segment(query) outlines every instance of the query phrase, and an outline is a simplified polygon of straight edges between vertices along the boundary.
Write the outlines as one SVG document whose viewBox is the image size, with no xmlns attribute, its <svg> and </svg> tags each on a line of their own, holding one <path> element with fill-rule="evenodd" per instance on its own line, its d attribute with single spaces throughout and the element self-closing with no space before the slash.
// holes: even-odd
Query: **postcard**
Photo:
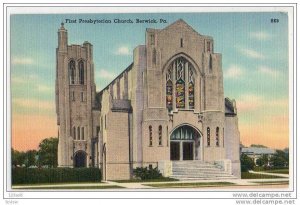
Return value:
<svg viewBox="0 0 300 205">
<path fill-rule="evenodd" d="M 101 4 L 91 5 L 55 4 L 18 6 L 6 4 L 6 60 L 5 77 L 7 84 L 5 95 L 7 100 L 6 154 L 5 187 L 7 200 L 20 200 L 28 198 L 95 198 L 156 198 L 233 199 L 238 203 L 265 204 L 295 204 L 296 193 L 294 112 L 296 108 L 294 103 L 295 37 L 293 5 L 255 7 L 237 6 L 195 6 L 133 5 L 105 6 Z"/>
</svg>

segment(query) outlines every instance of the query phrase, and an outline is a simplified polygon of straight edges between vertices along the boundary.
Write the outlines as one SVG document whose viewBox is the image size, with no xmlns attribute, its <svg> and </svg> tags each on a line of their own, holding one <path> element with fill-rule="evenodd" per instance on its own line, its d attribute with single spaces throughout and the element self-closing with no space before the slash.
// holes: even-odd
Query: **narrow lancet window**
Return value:
<svg viewBox="0 0 300 205">
<path fill-rule="evenodd" d="M 149 126 L 149 146 L 152 146 L 153 145 L 153 141 L 152 130 L 152 126 Z"/>
<path fill-rule="evenodd" d="M 81 132 L 81 139 L 84 140 L 84 127 L 82 127 L 81 130 L 82 134 Z"/>
<path fill-rule="evenodd" d="M 80 127 L 78 127 L 77 130 L 77 139 L 80 140 Z"/>
<path fill-rule="evenodd" d="M 210 146 L 210 129 L 211 128 L 207 127 L 207 146 Z"/>
<path fill-rule="evenodd" d="M 159 144 L 161 147 L 162 143 L 162 127 L 160 124 L 159 129 Z"/>
<path fill-rule="evenodd" d="M 79 69 L 79 82 L 80 84 L 84 84 L 84 65 L 83 61 L 80 61 L 78 65 Z"/>
<path fill-rule="evenodd" d="M 185 75 L 184 69 L 185 63 L 183 58 L 178 58 L 175 63 L 176 67 L 176 108 L 185 108 L 185 83 L 184 79 Z"/>
<path fill-rule="evenodd" d="M 219 127 L 217 127 L 216 130 L 216 146 L 219 146 L 220 145 L 219 138 Z"/>
<path fill-rule="evenodd" d="M 169 111 L 172 110 L 173 102 L 173 91 L 172 74 L 172 70 L 173 69 L 169 68 L 166 76 L 166 102 L 167 108 Z"/>
<path fill-rule="evenodd" d="M 70 77 L 69 81 L 70 79 L 70 84 L 75 84 L 75 61 L 73 60 L 72 59 L 69 63 L 69 79 Z"/>
<path fill-rule="evenodd" d="M 190 109 L 194 109 L 194 75 L 193 71 L 191 67 L 189 67 L 189 85 L 188 92 L 189 100 L 188 98 L 189 102 L 189 107 Z"/>
</svg>

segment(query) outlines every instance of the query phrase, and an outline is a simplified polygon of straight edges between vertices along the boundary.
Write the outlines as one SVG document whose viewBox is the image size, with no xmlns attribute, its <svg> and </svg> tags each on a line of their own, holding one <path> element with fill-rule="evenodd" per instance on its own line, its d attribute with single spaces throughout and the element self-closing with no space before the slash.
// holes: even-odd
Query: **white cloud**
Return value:
<svg viewBox="0 0 300 205">
<path fill-rule="evenodd" d="M 34 60 L 32 58 L 24 57 L 13 57 L 12 60 L 12 65 L 30 65 L 34 64 Z"/>
<path fill-rule="evenodd" d="M 237 78 L 242 76 L 244 72 L 242 68 L 237 65 L 230 65 L 229 68 L 225 69 L 224 70 L 224 77 L 227 78 Z"/>
<path fill-rule="evenodd" d="M 97 74 L 97 78 L 107 79 L 108 80 L 112 80 L 117 76 L 114 72 L 110 72 L 104 69 L 101 69 L 99 73 Z"/>
<path fill-rule="evenodd" d="M 271 35 L 266 32 L 262 31 L 257 31 L 259 32 L 252 32 L 250 33 L 250 37 L 257 40 L 269 40 L 271 37 Z"/>
<path fill-rule="evenodd" d="M 130 55 L 131 53 L 129 48 L 125 46 L 122 46 L 118 48 L 116 52 L 117 55 Z"/>
<path fill-rule="evenodd" d="M 37 86 L 37 90 L 40 92 L 50 92 L 54 91 L 54 88 L 52 86 L 48 86 L 40 84 L 38 85 Z"/>
<path fill-rule="evenodd" d="M 31 75 L 29 75 L 25 77 L 15 76 L 15 75 L 11 77 L 11 83 L 16 84 L 20 84 L 31 83 L 31 82 L 36 80 L 38 79 L 37 75 L 33 74 Z"/>
<path fill-rule="evenodd" d="M 278 71 L 272 68 L 265 66 L 261 66 L 257 68 L 259 69 L 258 70 L 260 73 L 268 75 L 272 77 L 277 77 L 279 73 Z"/>
<path fill-rule="evenodd" d="M 262 54 L 254 50 L 250 49 L 243 48 L 239 48 L 239 51 L 244 55 L 247 57 L 257 59 L 265 59 L 265 56 Z"/>
<path fill-rule="evenodd" d="M 238 112 L 242 111 L 243 112 L 252 111 L 257 109 L 263 105 L 263 98 L 260 96 L 253 94 L 249 93 L 251 94 L 245 94 L 240 96 L 240 98 L 236 100 L 237 108 Z"/>
</svg>

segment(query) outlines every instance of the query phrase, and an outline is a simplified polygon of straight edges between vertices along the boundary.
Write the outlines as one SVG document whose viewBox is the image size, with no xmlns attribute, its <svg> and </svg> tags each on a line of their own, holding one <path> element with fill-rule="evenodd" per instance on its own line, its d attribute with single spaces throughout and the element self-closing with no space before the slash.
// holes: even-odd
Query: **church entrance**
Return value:
<svg viewBox="0 0 300 205">
<path fill-rule="evenodd" d="M 82 167 L 86 167 L 86 153 L 83 151 L 78 151 L 74 156 L 74 167 L 77 168 Z"/>
<path fill-rule="evenodd" d="M 175 129 L 172 133 L 170 139 L 170 159 L 173 160 L 192 160 L 199 159 L 198 155 L 200 148 L 200 134 L 197 130 L 190 126 L 186 125 L 180 127 Z"/>
</svg>

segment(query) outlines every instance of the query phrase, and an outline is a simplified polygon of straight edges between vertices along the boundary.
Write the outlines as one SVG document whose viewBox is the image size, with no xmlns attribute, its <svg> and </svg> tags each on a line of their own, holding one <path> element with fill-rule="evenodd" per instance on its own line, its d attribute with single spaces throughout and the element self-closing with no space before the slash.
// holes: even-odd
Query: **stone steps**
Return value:
<svg viewBox="0 0 300 205">
<path fill-rule="evenodd" d="M 171 177 L 174 178 L 181 180 L 195 180 L 216 179 L 236 179 L 236 177 L 224 171 L 222 167 L 214 164 L 201 161 L 193 160 L 195 161 L 173 161 L 172 164 L 172 173 L 173 173 Z"/>
</svg>

